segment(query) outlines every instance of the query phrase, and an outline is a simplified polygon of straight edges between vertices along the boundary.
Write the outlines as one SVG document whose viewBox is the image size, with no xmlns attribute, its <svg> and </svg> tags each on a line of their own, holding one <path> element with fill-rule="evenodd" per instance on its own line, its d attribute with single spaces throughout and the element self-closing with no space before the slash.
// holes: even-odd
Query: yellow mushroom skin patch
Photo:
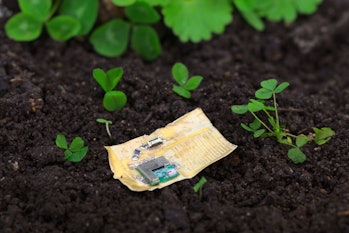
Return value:
<svg viewBox="0 0 349 233">
<path fill-rule="evenodd" d="M 118 179 L 132 191 L 142 191 L 159 189 L 184 179 L 188 179 L 193 177 L 206 167 L 231 153 L 237 146 L 228 142 L 216 128 L 212 124 L 200 108 L 197 108 L 164 127 L 156 130 L 152 134 L 141 136 L 121 144 L 107 147 L 110 167 L 114 174 L 114 178 Z M 179 173 L 168 177 L 161 180 L 165 182 L 158 182 L 148 181 L 141 173 L 142 167 L 154 159 L 168 161 L 169 164 L 163 166 L 169 166 L 168 172 L 174 174 L 174 169 Z M 156 140 L 160 142 L 155 146 L 144 146 L 150 144 Z M 155 175 L 160 172 L 154 171 Z M 153 177 L 153 173 L 148 175 Z M 135 157 L 135 150 L 137 155 Z"/>
</svg>

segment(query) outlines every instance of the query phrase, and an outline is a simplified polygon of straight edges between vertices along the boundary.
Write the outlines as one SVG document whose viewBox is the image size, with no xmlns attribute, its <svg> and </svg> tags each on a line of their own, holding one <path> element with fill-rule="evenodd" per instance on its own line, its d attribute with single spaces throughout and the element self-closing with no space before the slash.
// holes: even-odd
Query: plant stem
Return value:
<svg viewBox="0 0 349 233">
<path fill-rule="evenodd" d="M 277 109 L 276 96 L 274 92 L 273 93 L 273 98 L 275 111 L 276 125 L 278 129 L 280 128 L 279 121 L 278 113 Z"/>
<path fill-rule="evenodd" d="M 259 118 L 255 113 L 250 111 L 251 113 L 255 118 L 256 119 L 270 132 L 273 134 L 275 134 L 274 131 L 273 131 Z"/>
<path fill-rule="evenodd" d="M 53 3 L 55 4 L 51 7 L 50 12 L 46 20 L 45 21 L 49 20 L 55 13 L 62 1 L 63 0 L 57 0 Z"/>
<path fill-rule="evenodd" d="M 109 128 L 109 123 L 107 122 L 105 123 L 106 127 L 107 135 L 108 133 L 110 140 L 112 138 L 111 135 Z"/>
</svg>

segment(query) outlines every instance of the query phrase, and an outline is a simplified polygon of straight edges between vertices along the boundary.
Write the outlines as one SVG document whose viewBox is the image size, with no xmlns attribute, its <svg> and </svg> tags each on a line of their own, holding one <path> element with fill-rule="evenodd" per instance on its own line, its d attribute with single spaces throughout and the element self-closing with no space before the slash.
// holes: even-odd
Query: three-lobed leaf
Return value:
<svg viewBox="0 0 349 233">
<path fill-rule="evenodd" d="M 253 99 L 250 99 L 250 101 L 247 105 L 248 110 L 251 112 L 257 112 L 265 109 L 267 107 L 264 105 L 265 104 L 261 102 Z"/>
</svg>

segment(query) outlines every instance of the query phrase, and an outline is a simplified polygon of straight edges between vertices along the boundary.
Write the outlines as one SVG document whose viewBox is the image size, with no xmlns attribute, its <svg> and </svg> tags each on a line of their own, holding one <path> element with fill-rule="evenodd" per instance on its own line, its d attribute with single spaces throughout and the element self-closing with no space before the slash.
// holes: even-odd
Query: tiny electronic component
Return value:
<svg viewBox="0 0 349 233">
<path fill-rule="evenodd" d="M 133 160 L 135 161 L 139 159 L 141 152 L 141 150 L 145 150 L 150 148 L 155 147 L 163 143 L 165 140 L 159 137 L 154 139 L 153 139 L 149 141 L 145 144 L 141 145 L 140 147 L 135 149 L 133 154 L 132 159 Z"/>
<path fill-rule="evenodd" d="M 153 186 L 158 184 L 161 183 L 165 182 L 178 176 L 179 174 L 174 165 L 173 165 L 163 156 L 162 156 L 149 161 L 148 161 L 137 166 L 136 170 L 142 175 L 149 184 Z"/>
</svg>

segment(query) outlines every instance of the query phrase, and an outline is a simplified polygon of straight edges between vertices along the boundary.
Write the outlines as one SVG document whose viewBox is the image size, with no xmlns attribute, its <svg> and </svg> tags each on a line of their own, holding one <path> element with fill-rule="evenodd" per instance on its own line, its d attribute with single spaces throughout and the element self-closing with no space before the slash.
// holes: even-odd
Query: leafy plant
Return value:
<svg viewBox="0 0 349 233">
<path fill-rule="evenodd" d="M 73 162 L 79 162 L 84 158 L 87 153 L 88 149 L 88 146 L 84 146 L 84 141 L 79 137 L 75 137 L 74 139 L 68 147 L 67 141 L 65 136 L 61 134 L 58 134 L 56 138 L 55 142 L 57 146 L 58 147 L 64 150 L 65 150 L 64 155 L 64 159 Z"/>
<path fill-rule="evenodd" d="M 123 6 L 127 5 L 125 9 L 125 13 L 127 20 L 119 19 L 115 19 L 108 22 L 95 29 L 90 37 L 90 41 L 94 48 L 98 53 L 108 57 L 113 57 L 122 55 L 126 50 L 130 40 L 131 42 L 131 46 L 143 59 L 151 61 L 157 58 L 161 53 L 161 45 L 157 33 L 150 25 L 156 23 L 160 20 L 160 16 L 156 10 L 152 6 L 145 2 L 141 1 L 137 2 L 133 1 L 112 1 Z M 131 5 L 127 4 L 134 3 Z"/>
<path fill-rule="evenodd" d="M 306 159 L 306 155 L 301 151 L 301 147 L 309 142 L 314 141 L 316 144 L 321 145 L 329 141 L 335 133 L 331 128 L 325 127 L 320 129 L 316 128 L 313 128 L 314 132 L 307 135 L 302 134 L 296 135 L 288 133 L 287 129 L 282 125 L 280 123 L 276 99 L 276 94 L 280 93 L 289 86 L 289 82 L 283 82 L 279 85 L 276 79 L 268 79 L 260 83 L 261 88 L 256 91 L 255 94 L 256 99 L 250 99 L 249 103 L 245 105 L 234 105 L 230 108 L 234 113 L 239 114 L 251 113 L 254 118 L 253 122 L 249 124 L 242 123 L 241 126 L 246 130 L 252 133 L 255 138 L 262 137 L 275 137 L 278 142 L 292 147 L 288 152 L 288 157 L 296 164 L 304 162 Z M 265 104 L 266 100 L 271 100 L 273 104 L 270 106 Z M 267 121 L 263 120 L 260 116 L 263 112 L 266 117 Z"/>
<path fill-rule="evenodd" d="M 265 18 L 270 21 L 276 22 L 283 21 L 290 23 L 296 20 L 297 14 L 304 14 L 308 15 L 312 14 L 316 11 L 318 6 L 323 0 L 262 0 L 233 0 L 234 4 L 246 21 L 253 27 L 257 30 L 262 31 L 265 27 L 263 22 L 261 18 Z"/>
<path fill-rule="evenodd" d="M 91 29 L 97 17 L 98 5 L 98 0 L 76 0 L 72 1 L 68 0 L 56 0 L 53 5 L 51 0 L 18 0 L 19 6 L 21 11 L 8 20 L 5 25 L 5 29 L 7 36 L 16 41 L 31 41 L 37 39 L 40 35 L 44 26 L 51 37 L 58 41 L 65 41 L 75 36 L 82 35 L 86 35 Z M 60 15 L 53 16 L 59 8 Z"/>
<path fill-rule="evenodd" d="M 102 118 L 99 118 L 95 120 L 99 123 L 101 123 L 105 124 L 106 130 L 108 135 L 110 139 L 112 138 L 109 128 L 109 124 L 112 124 L 112 121 L 107 120 Z"/>
<path fill-rule="evenodd" d="M 191 41 L 194 42 L 198 42 L 204 40 L 208 40 L 212 37 L 212 33 L 222 34 L 224 30 L 224 27 L 232 21 L 232 6 L 230 0 L 177 0 L 175 1 L 169 1 L 162 9 L 162 13 L 164 16 L 164 21 L 166 25 L 172 29 L 174 34 L 183 42 Z"/>
<path fill-rule="evenodd" d="M 189 80 L 189 72 L 186 66 L 182 63 L 176 62 L 172 68 L 172 75 L 175 80 L 178 84 L 179 85 L 173 85 L 172 91 L 178 94 L 178 95 L 188 99 L 191 97 L 191 92 L 189 92 L 198 88 L 203 78 L 202 76 L 192 76 Z"/>
<path fill-rule="evenodd" d="M 207 181 L 205 177 L 203 176 L 202 176 L 198 183 L 195 184 L 193 188 L 194 192 L 198 193 L 199 194 L 199 198 L 201 201 L 202 197 L 202 194 L 203 186 Z"/>
<path fill-rule="evenodd" d="M 106 110 L 110 111 L 114 111 L 119 110 L 124 107 L 127 101 L 127 98 L 124 92 L 120 91 L 117 91 L 113 90 L 119 82 L 123 74 L 123 69 L 121 68 L 115 68 L 111 69 L 106 72 L 99 68 L 97 68 L 93 70 L 93 76 L 96 81 L 102 88 L 105 92 L 105 94 L 103 100 L 103 105 Z"/>
</svg>

